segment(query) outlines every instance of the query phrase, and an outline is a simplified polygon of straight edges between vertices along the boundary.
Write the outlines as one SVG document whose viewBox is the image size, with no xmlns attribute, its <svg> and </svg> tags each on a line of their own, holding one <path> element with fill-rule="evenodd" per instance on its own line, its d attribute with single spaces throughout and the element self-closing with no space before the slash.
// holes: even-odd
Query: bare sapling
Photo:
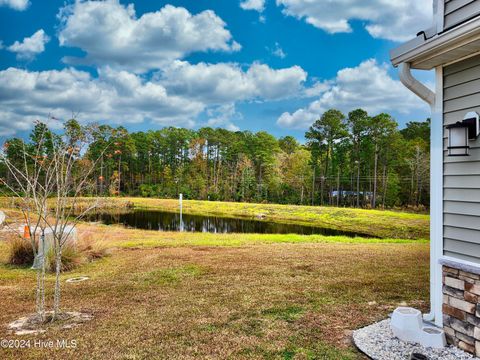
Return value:
<svg viewBox="0 0 480 360">
<path fill-rule="evenodd" d="M 45 124 L 37 122 L 29 143 L 16 139 L 5 144 L 0 154 L 0 159 L 7 171 L 7 178 L 2 180 L 2 184 L 9 196 L 13 196 L 17 208 L 21 210 L 25 223 L 24 231 L 14 229 L 21 237 L 30 239 L 35 259 L 33 267 L 37 271 L 36 314 L 41 318 L 42 322 L 46 321 L 45 294 L 46 250 L 53 251 L 55 278 L 52 321 L 56 321 L 61 313 L 61 286 L 60 277 L 62 269 L 62 251 L 73 235 L 77 225 L 86 215 L 98 206 L 99 201 L 94 180 L 92 176 L 97 160 L 87 159 L 85 155 L 92 138 L 94 126 L 82 126 L 75 120 L 70 120 L 65 123 L 64 132 L 60 134 L 52 133 Z M 87 206 L 77 211 L 79 197 L 90 196 Z"/>
</svg>

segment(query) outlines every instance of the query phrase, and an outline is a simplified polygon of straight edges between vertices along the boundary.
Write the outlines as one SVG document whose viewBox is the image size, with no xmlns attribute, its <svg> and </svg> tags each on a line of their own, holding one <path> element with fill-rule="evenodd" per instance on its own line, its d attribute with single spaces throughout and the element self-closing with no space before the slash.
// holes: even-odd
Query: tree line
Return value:
<svg viewBox="0 0 480 360">
<path fill-rule="evenodd" d="M 131 132 L 121 126 L 98 125 L 90 128 L 88 147 L 80 156 L 84 166 L 93 166 L 92 178 L 94 184 L 89 192 L 103 196 L 118 196 L 123 195 L 166 198 L 176 197 L 181 193 L 188 199 L 316 205 L 328 205 L 370 208 L 417 207 L 429 206 L 429 147 L 430 121 L 409 123 L 401 131 L 392 116 L 384 113 L 372 117 L 361 108 L 346 114 L 334 109 L 325 112 L 305 133 L 305 143 L 301 144 L 292 136 L 277 138 L 267 132 L 229 131 L 225 129 L 205 127 L 197 130 L 169 127 L 158 130 Z M 6 157 L 14 162 L 21 149 L 27 147 L 38 148 L 39 136 L 49 130 L 44 123 L 37 123 L 28 139 L 14 138 L 7 140 L 3 149 Z M 69 131 L 81 132 L 83 127 L 74 120 L 66 122 Z M 4 166 L 0 166 L 0 173 L 5 182 L 12 182 Z M 42 147 L 55 146 L 43 138 Z"/>
</svg>

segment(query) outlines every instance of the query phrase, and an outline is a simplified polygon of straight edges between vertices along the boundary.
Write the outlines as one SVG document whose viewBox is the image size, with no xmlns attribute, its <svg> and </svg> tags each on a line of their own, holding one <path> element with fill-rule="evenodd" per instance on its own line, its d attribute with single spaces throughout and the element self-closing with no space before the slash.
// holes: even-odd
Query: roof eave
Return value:
<svg viewBox="0 0 480 360">
<path fill-rule="evenodd" d="M 412 68 L 418 69 L 429 70 L 437 66 L 452 62 L 480 51 L 480 17 L 476 17 L 449 30 L 435 36 L 425 41 L 423 34 L 390 51 L 391 62 L 395 67 L 402 63 L 410 63 Z"/>
</svg>

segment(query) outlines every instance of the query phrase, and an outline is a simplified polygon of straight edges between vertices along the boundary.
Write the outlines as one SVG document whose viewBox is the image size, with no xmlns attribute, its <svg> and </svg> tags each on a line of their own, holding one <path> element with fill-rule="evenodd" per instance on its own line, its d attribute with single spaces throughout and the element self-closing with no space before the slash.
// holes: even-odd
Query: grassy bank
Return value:
<svg viewBox="0 0 480 360">
<path fill-rule="evenodd" d="M 213 215 L 231 217 L 263 218 L 267 221 L 285 222 L 304 225 L 309 225 L 349 231 L 386 238 L 425 239 L 429 237 L 429 215 L 390 211 L 327 207 L 298 206 L 290 205 L 266 204 L 237 203 L 198 201 L 184 201 L 183 211 L 188 214 Z M 111 201 L 128 201 L 138 208 L 148 208 L 174 212 L 178 210 L 178 201 L 170 199 L 128 198 L 112 198 Z"/>
<path fill-rule="evenodd" d="M 2 359 L 62 359 L 85 358 L 93 359 L 198 358 L 233 359 L 362 359 L 350 341 L 351 331 L 385 317 L 401 302 L 426 310 L 428 297 L 428 246 L 425 242 L 397 239 L 358 239 L 318 236 L 161 233 L 110 226 L 82 224 L 79 229 L 79 237 L 89 237 L 111 249 L 111 255 L 62 275 L 63 287 L 63 309 L 92 313 L 94 320 L 76 328 L 65 330 L 53 328 L 46 335 L 21 337 L 25 339 L 62 340 L 78 340 L 78 349 L 1 349 Z M 0 338 L 16 338 L 6 333 L 5 324 L 33 310 L 35 275 L 31 270 L 0 265 Z M 68 277 L 88 276 L 91 280 L 71 285 L 64 282 Z M 4 261 L 5 244 L 0 240 L 0 263 Z M 47 279 L 50 288 L 54 281 L 50 274 Z"/>
<path fill-rule="evenodd" d="M 168 232 L 148 231 L 137 229 L 125 229 L 120 226 L 94 225 L 82 225 L 80 228 L 91 237 L 103 242 L 107 247 L 130 248 L 134 248 L 201 246 L 217 247 L 218 246 L 234 247 L 267 244 L 302 244 L 306 243 L 315 244 L 410 244 L 417 243 L 428 244 L 428 240 L 395 239 L 389 238 L 384 239 L 340 236 L 282 234 L 220 234 L 206 233 Z"/>
</svg>

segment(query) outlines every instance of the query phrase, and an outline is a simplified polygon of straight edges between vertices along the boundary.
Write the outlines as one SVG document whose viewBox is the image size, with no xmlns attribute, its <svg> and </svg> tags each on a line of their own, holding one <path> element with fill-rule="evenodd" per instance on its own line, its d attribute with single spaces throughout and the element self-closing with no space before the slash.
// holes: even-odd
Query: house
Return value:
<svg viewBox="0 0 480 360">
<path fill-rule="evenodd" d="M 330 196 L 335 198 L 336 197 L 340 197 L 344 198 L 349 197 L 354 198 L 359 197 L 357 196 L 363 197 L 367 200 L 370 200 L 373 196 L 373 192 L 364 191 L 366 192 L 360 191 L 358 192 L 356 191 L 336 190 L 332 190 L 330 193 Z"/>
<path fill-rule="evenodd" d="M 479 124 L 480 104 L 480 0 L 434 0 L 433 10 L 434 18 L 433 24 L 415 38 L 390 51 L 392 64 L 399 69 L 401 82 L 410 90 L 430 105 L 432 110 L 431 143 L 431 285 L 431 312 L 423 317 L 444 329 L 448 342 L 480 357 L 480 155 Z M 410 69 L 435 70 L 435 92 L 429 89 L 415 78 Z"/>
</svg>

